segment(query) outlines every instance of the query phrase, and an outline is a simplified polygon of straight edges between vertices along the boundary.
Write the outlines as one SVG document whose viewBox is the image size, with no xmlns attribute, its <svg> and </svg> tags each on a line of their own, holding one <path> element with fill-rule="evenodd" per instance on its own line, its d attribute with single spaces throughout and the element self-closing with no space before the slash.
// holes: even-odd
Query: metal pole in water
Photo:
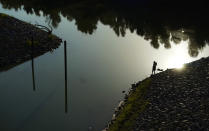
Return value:
<svg viewBox="0 0 209 131">
<path fill-rule="evenodd" d="M 32 72 L 33 86 L 33 90 L 35 91 L 36 90 L 35 85 L 35 77 L 34 68 L 34 64 L 33 53 L 34 45 L 33 36 L 32 38 L 32 44 L 31 42 L 32 51 L 31 55 L 32 59 Z"/>
<path fill-rule="evenodd" d="M 69 112 L 68 111 L 68 104 L 67 99 L 68 101 L 67 97 L 68 99 L 67 93 L 68 95 L 67 90 L 67 50 L 66 49 L 67 43 L 68 42 L 64 41 L 64 55 L 65 69 L 65 113 Z"/>
</svg>

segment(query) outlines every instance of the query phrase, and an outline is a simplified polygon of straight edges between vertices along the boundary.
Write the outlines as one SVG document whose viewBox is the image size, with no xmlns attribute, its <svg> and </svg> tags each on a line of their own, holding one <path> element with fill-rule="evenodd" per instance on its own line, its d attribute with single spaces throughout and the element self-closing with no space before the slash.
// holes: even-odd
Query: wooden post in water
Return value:
<svg viewBox="0 0 209 131">
<path fill-rule="evenodd" d="M 34 66 L 34 61 L 33 56 L 34 46 L 33 35 L 32 38 L 31 43 L 32 41 L 31 46 L 31 52 L 32 62 L 31 66 L 32 64 L 32 72 L 33 86 L 33 90 L 35 91 L 36 90 L 35 85 L 35 79 Z"/>
<path fill-rule="evenodd" d="M 67 90 L 67 48 L 66 50 L 67 43 L 68 42 L 64 41 L 64 57 L 65 71 L 65 113 L 69 112 L 68 111 L 68 98 L 67 93 L 68 95 Z"/>
</svg>

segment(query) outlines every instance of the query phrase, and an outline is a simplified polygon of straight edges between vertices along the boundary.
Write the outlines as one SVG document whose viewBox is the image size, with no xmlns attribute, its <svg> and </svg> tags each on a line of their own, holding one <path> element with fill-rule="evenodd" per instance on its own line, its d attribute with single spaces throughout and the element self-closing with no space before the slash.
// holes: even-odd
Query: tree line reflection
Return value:
<svg viewBox="0 0 209 131">
<path fill-rule="evenodd" d="M 29 14 L 35 14 L 40 17 L 42 11 L 44 16 L 46 17 L 46 21 L 50 24 L 55 28 L 58 27 L 59 23 L 61 22 L 61 18 L 60 14 L 67 18 L 70 21 L 74 20 L 78 30 L 84 33 L 89 34 L 93 34 L 97 27 L 98 22 L 101 22 L 102 24 L 110 26 L 118 36 L 125 36 L 127 31 L 136 32 L 140 36 L 142 36 L 145 40 L 149 40 L 152 47 L 158 49 L 161 44 L 166 48 L 171 48 L 171 41 L 178 45 L 182 41 L 189 40 L 189 56 L 195 57 L 199 55 L 197 54 L 208 44 L 209 40 L 209 27 L 207 17 L 207 10 L 208 6 L 205 2 L 199 3 L 183 2 L 179 3 L 179 0 L 171 1 L 168 2 L 161 0 L 157 2 L 153 0 L 142 1 L 138 2 L 132 0 L 132 3 L 123 1 L 123 2 L 116 1 L 112 2 L 111 0 L 106 1 L 90 0 L 79 0 L 79 2 L 74 0 L 69 1 L 65 0 L 61 0 L 57 1 L 53 0 L 29 0 L 31 1 L 23 0 L 19 1 L 15 0 L 0 0 L 4 8 L 9 9 L 23 9 Z"/>
</svg>

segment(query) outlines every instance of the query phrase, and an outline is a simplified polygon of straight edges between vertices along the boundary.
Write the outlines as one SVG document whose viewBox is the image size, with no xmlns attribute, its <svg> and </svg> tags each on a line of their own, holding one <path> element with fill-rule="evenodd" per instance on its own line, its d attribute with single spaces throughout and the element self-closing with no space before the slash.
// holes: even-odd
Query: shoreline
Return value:
<svg viewBox="0 0 209 131">
<path fill-rule="evenodd" d="M 135 84 L 132 84 L 132 88 L 125 97 L 124 101 L 120 102 L 111 120 L 103 131 L 113 131 L 122 130 L 120 131 L 131 130 L 137 131 L 144 130 L 202 130 L 209 129 L 209 88 L 209 57 L 194 61 L 190 63 L 186 63 L 182 69 L 168 69 L 155 75 L 149 77 Z"/>
<path fill-rule="evenodd" d="M 59 47 L 62 41 L 61 39 L 54 35 L 33 25 L 10 16 L 9 15 L 0 13 L 0 72 L 9 70 L 10 69 L 29 60 L 42 55 L 50 51 L 51 52 L 55 49 Z"/>
</svg>

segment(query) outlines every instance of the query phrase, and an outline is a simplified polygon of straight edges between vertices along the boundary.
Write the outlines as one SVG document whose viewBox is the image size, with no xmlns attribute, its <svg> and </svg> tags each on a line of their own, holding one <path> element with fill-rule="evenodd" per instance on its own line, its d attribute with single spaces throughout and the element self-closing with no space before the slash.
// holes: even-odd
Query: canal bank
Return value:
<svg viewBox="0 0 209 131">
<path fill-rule="evenodd" d="M 209 88 L 209 57 L 205 58 L 202 58 L 196 61 L 189 63 L 185 64 L 183 68 L 179 69 L 169 69 L 163 72 L 157 74 L 146 79 L 141 82 L 139 82 L 131 88 L 129 94 L 125 96 L 124 102 L 117 108 L 115 113 L 109 125 L 107 130 L 112 131 L 121 130 L 119 131 L 132 130 L 138 131 L 141 130 L 205 130 L 209 130 Z"/>
<path fill-rule="evenodd" d="M 45 53 L 49 51 L 53 51 L 55 49 L 59 47 L 62 40 L 49 32 L 47 31 L 53 31 L 43 26 L 38 25 L 42 28 L 35 27 L 37 26 L 22 21 L 8 15 L 0 13 L 0 72 L 3 71 L 9 70 L 13 67 L 25 62 L 26 61 L 32 59 Z"/>
<path fill-rule="evenodd" d="M 207 21 L 202 21 L 207 17 L 201 17 L 201 19 L 191 20 L 186 15 L 182 15 L 188 22 L 184 22 L 178 17 L 168 20 L 168 15 L 158 14 L 159 17 L 152 17 L 148 14 L 149 20 L 142 18 L 140 13 L 123 11 L 127 13 L 115 13 L 118 11 L 110 10 L 106 7 L 106 11 L 95 5 L 84 5 L 75 6 L 64 3 L 57 8 L 57 1 L 53 1 L 49 4 L 42 4 L 35 1 L 30 4 L 27 0 L 21 1 L 9 1 L 1 0 L 0 8 L 0 12 L 4 13 L 26 22 L 34 24 L 48 25 L 48 21 L 55 26 L 53 33 L 67 41 L 69 45 L 67 49 L 68 71 L 68 110 L 68 114 L 65 113 L 65 109 L 64 60 L 64 46 L 62 45 L 57 49 L 34 59 L 34 62 L 30 61 L 25 62 L 9 70 L 0 73 L 0 102 L 3 108 L 0 109 L 2 123 L 0 128 L 6 130 L 18 129 L 24 131 L 33 130 L 42 130 L 85 131 L 89 129 L 96 130 L 102 130 L 105 126 L 107 121 L 111 120 L 114 109 L 117 104 L 124 96 L 121 92 L 128 90 L 131 84 L 148 77 L 151 72 L 151 64 L 154 60 L 158 62 L 158 67 L 162 69 L 173 68 L 185 63 L 209 56 L 209 46 L 200 41 L 208 41 Z M 36 91 L 33 91 L 33 66 L 35 77 L 36 87 Z M 198 57 L 193 57 L 188 53 L 198 54 Z M 167 38 L 173 38 L 168 43 Z M 100 10 L 95 10 L 95 7 Z"/>
</svg>

